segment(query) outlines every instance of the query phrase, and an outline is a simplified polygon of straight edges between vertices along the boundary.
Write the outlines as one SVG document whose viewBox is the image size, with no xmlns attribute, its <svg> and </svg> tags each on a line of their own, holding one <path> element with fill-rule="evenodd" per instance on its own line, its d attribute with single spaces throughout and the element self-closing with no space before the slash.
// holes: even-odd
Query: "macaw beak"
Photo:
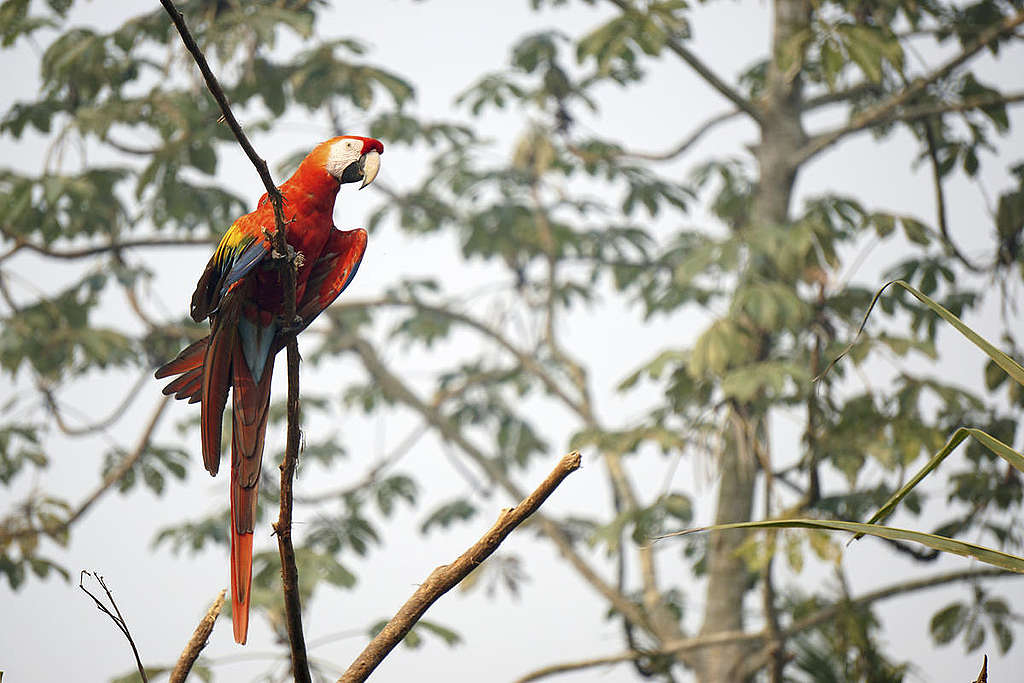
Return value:
<svg viewBox="0 0 1024 683">
<path fill-rule="evenodd" d="M 375 180 L 380 168 L 380 154 L 375 150 L 371 150 L 361 156 L 359 162 L 359 167 L 363 180 L 359 189 L 363 189 Z"/>
</svg>

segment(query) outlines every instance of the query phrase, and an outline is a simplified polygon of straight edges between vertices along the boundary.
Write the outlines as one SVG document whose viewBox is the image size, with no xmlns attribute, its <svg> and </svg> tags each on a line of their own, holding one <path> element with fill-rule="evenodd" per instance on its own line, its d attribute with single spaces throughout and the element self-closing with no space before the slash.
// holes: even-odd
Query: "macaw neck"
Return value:
<svg viewBox="0 0 1024 683">
<path fill-rule="evenodd" d="M 326 171 L 321 164 L 312 163 L 307 158 L 295 172 L 281 187 L 282 193 L 286 195 L 290 203 L 296 203 L 304 205 L 305 210 L 317 212 L 326 211 L 328 215 L 332 214 L 337 194 L 340 188 L 340 182 Z"/>
</svg>

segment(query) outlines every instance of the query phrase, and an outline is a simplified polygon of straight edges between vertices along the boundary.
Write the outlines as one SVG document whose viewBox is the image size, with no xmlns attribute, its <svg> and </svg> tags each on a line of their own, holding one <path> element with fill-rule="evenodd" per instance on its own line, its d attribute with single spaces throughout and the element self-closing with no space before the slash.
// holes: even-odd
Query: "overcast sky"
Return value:
<svg viewBox="0 0 1024 683">
<path fill-rule="evenodd" d="M 373 680 L 509 680 L 548 663 L 623 651 L 619 626 L 604 620 L 605 607 L 547 546 L 523 532 L 512 536 L 501 550 L 522 555 L 530 579 L 520 596 L 451 593 L 431 609 L 426 618 L 457 630 L 465 640 L 456 650 L 432 641 L 417 652 L 399 648 Z M 227 497 L 227 478 L 210 479 L 197 465 L 184 485 L 173 484 L 161 499 L 146 491 L 103 499 L 75 528 L 71 548 L 51 553 L 73 571 L 92 568 L 107 576 L 147 664 L 172 663 L 216 591 L 227 585 L 227 554 L 218 546 L 192 558 L 149 548 L 156 529 L 219 507 Z M 404 75 L 417 86 L 416 111 L 429 118 L 464 117 L 451 101 L 481 74 L 505 66 L 510 44 L 522 34 L 554 26 L 575 37 L 611 13 L 576 3 L 569 10 L 534 13 L 525 2 L 390 1 L 343 3 L 319 24 L 321 37 L 357 36 L 372 45 L 370 59 Z M 424 538 L 417 531 L 423 514 L 436 503 L 467 491 L 468 485 L 449 466 L 437 441 L 426 437 L 403 461 L 401 469 L 416 476 L 425 492 L 423 504 L 385 524 L 386 544 L 364 560 L 345 557 L 361 576 L 356 590 L 318 595 L 306 624 L 311 657 L 345 666 L 366 642 L 359 636 L 316 645 L 319 638 L 364 628 L 390 615 L 436 565 L 450 561 L 484 531 L 508 501 L 495 495 L 473 522 Z M 52 680 L 102 680 L 132 670 L 131 653 L 118 632 L 72 584 L 32 579 L 16 594 L 0 583 L 0 669 L 12 683 Z M 625 139 L 636 149 L 661 150 L 728 104 L 672 59 L 653 67 L 648 84 L 626 92 L 606 88 L 600 116 L 580 122 L 598 133 Z M 883 153 L 862 135 L 807 168 L 798 185 L 798 198 L 837 188 L 868 200 L 872 208 L 916 215 L 932 222 L 934 213 L 927 168 L 909 170 L 916 148 L 905 136 L 887 141 Z M 610 391 L 621 378 L 623 350 L 640 361 L 699 332 L 700 320 L 656 321 L 639 335 L 637 313 L 612 304 L 572 315 L 567 342 L 593 366 L 601 416 L 611 424 L 627 424 L 654 395 L 621 397 Z M 345 297 L 370 297 L 402 275 L 443 275 L 452 293 L 502 281 L 494 270 L 457 265 L 447 237 L 415 242 L 388 226 L 374 235 L 359 275 Z M 927 623 L 936 608 L 968 592 L 960 587 L 893 601 L 883 608 L 892 654 L 914 661 L 920 680 L 967 681 L 977 674 L 981 653 L 965 656 L 960 645 L 935 648 L 927 635 Z M 766 49 L 769 4 L 720 2 L 693 10 L 694 50 L 722 74 L 732 79 Z M 159 382 L 147 382 L 121 428 L 89 441 L 52 440 L 55 465 L 40 478 L 22 477 L 13 493 L 20 498 L 33 484 L 75 501 L 96 483 L 98 456 L 112 441 L 128 446 L 160 399 Z M 304 471 L 297 486 L 306 492 L 358 479 L 368 465 L 402 441 L 417 424 L 403 415 L 366 418 L 346 413 L 340 422 L 350 454 L 345 472 Z M 951 557 L 923 569 L 882 551 L 879 543 L 868 539 L 845 550 L 855 595 L 900 576 L 968 567 L 968 561 Z M 195 280 L 210 252 L 202 247 L 146 259 L 159 271 L 149 300 L 169 317 L 183 315 Z M 218 624 L 205 655 L 228 663 L 216 668 L 217 681 L 248 680 L 268 662 L 233 660 L 278 655 L 264 619 L 254 616 L 246 649 L 235 646 L 226 620 Z M 959 179 L 949 182 L 949 217 L 966 252 L 982 250 L 983 199 L 974 185 Z M 599 510 L 607 505 L 607 489 L 599 463 L 585 460 L 585 469 L 569 478 L 549 504 L 551 512 Z M 287 112 L 275 134 L 254 137 L 259 152 L 271 162 L 334 133 L 298 112 Z M 39 48 L 25 42 L 0 54 L 0 65 L 8 82 L 0 98 L 0 111 L 36 93 Z M 741 154 L 755 131 L 740 122 L 723 127 L 672 168 L 680 174 L 711 155 Z M 107 414 L 133 375 L 98 384 L 79 383 L 63 396 L 86 416 Z M 411 185 L 423 174 L 422 151 L 387 146 L 380 179 L 396 187 Z M 711 463 L 686 461 L 673 482 L 696 497 L 704 524 L 715 487 Z M 105 30 L 156 2 L 86 2 L 74 15 Z M 47 142 L 36 135 L 19 144 L 0 138 L 0 164 L 38 173 Z M 964 382 L 977 382 L 980 353 L 947 334 L 943 373 Z M 526 487 L 539 480 L 563 452 L 573 427 L 556 412 L 540 420 L 555 451 L 520 479 Z M 56 291 L 76 270 L 25 256 L 14 269 L 42 291 Z M 383 197 L 344 188 L 334 222 L 344 228 L 360 225 Z M 264 190 L 244 158 L 222 154 L 220 172 L 252 203 Z M 665 552 L 662 561 L 667 576 L 680 576 L 690 595 L 687 625 L 697 627 L 701 593 L 675 552 Z M 483 122 L 485 132 L 500 141 L 495 154 L 504 153 L 523 126 L 516 114 L 495 114 Z M 993 196 L 1006 187 L 1005 165 L 1024 150 L 1019 131 L 1005 143 L 1006 161 L 986 164 L 986 182 Z M 1024 659 L 1022 645 L 1003 658 L 987 645 L 993 681 L 1012 681 Z M 1020 52 L 988 73 L 1014 91 L 1024 85 Z M 421 356 L 385 346 L 380 352 L 425 387 L 428 375 L 413 368 Z M 158 434 L 165 442 L 180 438 L 173 425 L 196 414 L 196 408 L 178 403 L 167 412 Z M 563 677 L 567 681 L 634 681 L 628 665 Z M 659 487 L 670 463 L 660 458 L 637 463 L 642 480 Z M 306 370 L 303 389 L 328 391 L 342 381 L 327 372 Z M 103 308 L 110 320 L 132 325 L 121 300 L 111 296 Z M 871 282 L 891 258 L 877 253 L 862 267 L 861 276 Z M 998 586 L 1016 606 L 1024 603 L 1024 587 L 1006 582 Z M 360 112 L 344 112 L 349 133 L 364 133 Z M 979 331 L 999 332 L 994 314 L 979 318 Z M 786 580 L 796 584 L 825 576 L 820 568 Z M 359 373 L 354 362 L 332 364 L 330 372 Z M 17 389 L 7 374 L 0 376 L 0 396 Z M 257 537 L 257 547 L 273 548 L 269 532 Z M 0 511 L 9 508 L 9 489 L 0 489 Z M 271 433 L 267 452 L 275 451 L 284 440 Z M 1024 122 L 1019 110 L 1012 117 L 1018 129 Z"/>
</svg>

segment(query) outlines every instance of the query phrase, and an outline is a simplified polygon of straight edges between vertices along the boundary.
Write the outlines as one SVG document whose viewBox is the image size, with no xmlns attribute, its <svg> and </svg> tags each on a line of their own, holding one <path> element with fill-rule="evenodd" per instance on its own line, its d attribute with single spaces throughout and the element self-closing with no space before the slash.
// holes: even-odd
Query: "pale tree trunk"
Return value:
<svg viewBox="0 0 1024 683">
<path fill-rule="evenodd" d="M 796 32 L 808 24 L 811 6 L 807 0 L 777 0 L 774 4 L 773 56 L 767 72 L 765 92 L 757 105 L 761 112 L 761 141 L 754 150 L 760 179 L 753 199 L 751 221 L 755 224 L 781 224 L 787 221 L 792 192 L 798 169 L 797 153 L 806 138 L 800 116 L 802 98 L 799 78 L 787 78 L 777 63 L 783 47 Z M 736 406 L 727 418 L 724 450 L 719 460 L 720 480 L 714 520 L 716 524 L 751 520 L 758 466 L 755 439 L 764 432 L 759 427 L 763 416 L 751 415 L 744 406 Z M 708 581 L 702 635 L 743 630 L 745 626 L 744 598 L 751 585 L 750 572 L 736 551 L 746 538 L 744 533 L 728 532 L 710 535 L 708 552 Z M 695 663 L 695 672 L 700 683 L 731 683 L 742 681 L 748 660 L 757 650 L 748 645 L 723 645 L 705 649 Z M 759 444 L 761 454 L 768 453 L 767 444 Z"/>
</svg>

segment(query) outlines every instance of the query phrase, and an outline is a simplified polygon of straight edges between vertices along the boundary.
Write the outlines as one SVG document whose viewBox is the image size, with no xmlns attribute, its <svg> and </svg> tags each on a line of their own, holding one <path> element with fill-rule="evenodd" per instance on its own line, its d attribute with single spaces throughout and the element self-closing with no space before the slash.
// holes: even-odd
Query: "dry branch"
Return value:
<svg viewBox="0 0 1024 683">
<path fill-rule="evenodd" d="M 364 681 L 390 652 L 405 636 L 433 603 L 454 587 L 493 553 L 511 532 L 541 506 L 567 476 L 579 468 L 581 464 L 581 455 L 575 451 L 564 456 L 538 488 L 515 507 L 503 510 L 494 526 L 471 547 L 451 564 L 437 567 L 374 639 L 368 645 L 341 677 L 338 683 L 352 683 Z"/>
<path fill-rule="evenodd" d="M 200 653 L 205 647 L 214 627 L 215 622 L 221 611 L 225 599 L 226 589 L 220 591 L 220 593 L 196 628 L 170 675 L 169 683 L 183 683 Z"/>
<path fill-rule="evenodd" d="M 277 536 L 282 568 L 282 584 L 294 679 L 299 683 L 308 683 L 311 679 L 303 635 L 297 570 L 291 536 L 292 504 L 292 486 L 301 438 L 299 428 L 299 355 L 295 335 L 291 334 L 287 342 L 288 388 L 287 415 L 287 442 L 284 460 L 281 465 L 281 489 L 279 517 L 274 529 Z M 272 181 L 266 161 L 257 154 L 235 118 L 222 88 L 209 66 L 205 57 L 185 23 L 183 16 L 171 0 L 160 0 L 182 38 L 184 44 L 195 60 L 211 93 L 219 105 L 225 120 L 262 180 L 273 208 L 275 223 L 273 238 L 274 253 L 284 286 L 283 296 L 285 326 L 292 326 L 296 309 L 296 274 L 294 253 L 287 243 L 281 193 Z"/>
</svg>

